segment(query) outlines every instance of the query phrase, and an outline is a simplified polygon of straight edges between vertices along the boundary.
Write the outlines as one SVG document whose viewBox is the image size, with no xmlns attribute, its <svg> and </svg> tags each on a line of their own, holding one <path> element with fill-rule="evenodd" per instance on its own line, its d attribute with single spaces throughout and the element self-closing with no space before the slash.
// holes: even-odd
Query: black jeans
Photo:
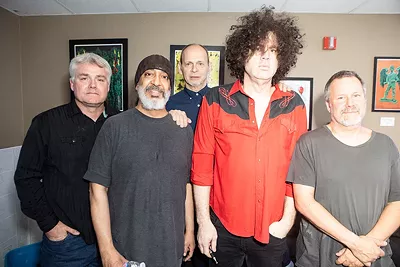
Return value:
<svg viewBox="0 0 400 267">
<path fill-rule="evenodd" d="M 264 244 L 259 242 L 252 237 L 242 237 L 236 236 L 228 232 L 216 215 L 211 210 L 211 220 L 216 228 L 218 234 L 217 245 L 217 249 L 215 256 L 219 264 L 217 266 L 212 260 L 210 266 L 221 267 L 242 267 L 245 262 L 247 267 L 281 267 L 284 253 L 287 249 L 286 238 L 280 239 L 270 235 L 270 240 L 268 244 Z"/>
</svg>

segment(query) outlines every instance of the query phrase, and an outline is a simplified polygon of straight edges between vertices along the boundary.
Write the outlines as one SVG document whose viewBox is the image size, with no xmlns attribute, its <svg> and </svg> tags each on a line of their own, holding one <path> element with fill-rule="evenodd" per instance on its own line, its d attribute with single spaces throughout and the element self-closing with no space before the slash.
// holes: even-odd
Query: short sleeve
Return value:
<svg viewBox="0 0 400 267">
<path fill-rule="evenodd" d="M 391 147 L 392 149 L 391 157 L 392 159 L 391 167 L 390 188 L 388 201 L 391 202 L 400 201 L 400 158 L 399 151 L 393 141 L 391 141 L 392 143 Z"/>
<path fill-rule="evenodd" d="M 111 122 L 112 118 L 105 122 L 99 133 L 97 137 L 91 153 L 87 171 L 85 175 L 84 174 L 84 179 L 90 182 L 99 184 L 108 187 L 111 185 L 111 168 L 113 159 L 113 155 L 112 151 L 114 151 L 112 143 L 112 129 L 113 125 Z"/>
<path fill-rule="evenodd" d="M 315 187 L 316 181 L 316 176 L 313 156 L 311 148 L 311 140 L 306 136 L 309 134 L 304 134 L 299 140 L 296 145 L 296 147 L 292 157 L 289 169 L 287 178 L 287 182 L 290 182 L 296 184 L 300 184 Z"/>
</svg>

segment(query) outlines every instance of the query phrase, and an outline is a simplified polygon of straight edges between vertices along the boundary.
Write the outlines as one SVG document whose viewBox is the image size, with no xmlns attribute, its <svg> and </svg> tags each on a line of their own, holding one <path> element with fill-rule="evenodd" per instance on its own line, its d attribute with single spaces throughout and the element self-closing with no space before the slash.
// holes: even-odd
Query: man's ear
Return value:
<svg viewBox="0 0 400 267">
<path fill-rule="evenodd" d="M 325 101 L 326 107 L 329 113 L 331 113 L 330 102 L 329 101 Z"/>
<path fill-rule="evenodd" d="M 74 83 L 72 79 L 70 77 L 69 82 L 71 91 L 74 91 Z"/>
</svg>

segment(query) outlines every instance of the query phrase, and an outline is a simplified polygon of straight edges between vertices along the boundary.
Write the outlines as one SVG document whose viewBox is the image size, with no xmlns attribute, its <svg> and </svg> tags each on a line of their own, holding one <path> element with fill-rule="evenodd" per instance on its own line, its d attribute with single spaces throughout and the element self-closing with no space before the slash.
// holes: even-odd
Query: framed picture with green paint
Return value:
<svg viewBox="0 0 400 267">
<path fill-rule="evenodd" d="M 207 79 L 207 84 L 209 88 L 224 84 L 225 51 L 225 46 L 211 46 L 207 45 L 203 46 L 208 50 L 210 66 L 210 72 Z M 184 89 L 185 83 L 184 79 L 181 73 L 179 73 L 179 64 L 182 50 L 186 45 L 170 45 L 170 60 L 172 64 L 173 68 L 173 86 L 171 94 L 175 94 L 179 92 Z"/>
<path fill-rule="evenodd" d="M 372 112 L 400 112 L 400 57 L 375 57 L 374 60 L 373 87 L 372 96 Z"/>
<path fill-rule="evenodd" d="M 112 72 L 110 83 L 110 90 L 107 99 L 107 104 L 120 111 L 127 110 L 128 108 L 128 82 L 127 73 L 128 63 L 127 59 L 128 53 L 127 49 L 128 39 L 123 38 L 121 39 L 95 39 L 73 40 L 69 40 L 69 45 L 70 59 L 71 59 L 80 54 L 87 53 L 94 53 L 104 58 L 110 65 Z M 75 98 L 73 93 L 71 90 L 71 99 Z"/>
</svg>

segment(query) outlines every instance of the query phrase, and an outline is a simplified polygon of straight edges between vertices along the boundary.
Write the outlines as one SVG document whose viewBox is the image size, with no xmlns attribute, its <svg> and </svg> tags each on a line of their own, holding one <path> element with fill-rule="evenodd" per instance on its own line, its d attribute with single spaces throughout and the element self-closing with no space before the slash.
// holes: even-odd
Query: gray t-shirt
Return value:
<svg viewBox="0 0 400 267">
<path fill-rule="evenodd" d="M 186 186 L 189 181 L 193 140 L 193 133 L 191 127 L 179 128 L 169 115 L 163 118 L 157 119 L 146 116 L 136 109 L 131 109 L 113 117 L 107 120 L 99 133 L 92 151 L 87 172 L 83 178 L 89 181 L 103 185 L 109 188 L 108 193 L 110 212 L 112 237 L 116 248 L 126 259 L 143 262 L 149 267 L 181 266 L 179 261 L 182 257 L 184 246 L 184 229 Z"/>
<path fill-rule="evenodd" d="M 400 175 L 399 152 L 392 140 L 387 136 L 373 131 L 371 138 L 364 144 L 353 147 L 344 144 L 334 137 L 328 128 L 325 126 L 305 134 L 298 141 L 292 160 L 288 175 L 287 181 L 295 183 L 315 187 L 315 200 L 325 208 L 343 225 L 358 235 L 365 235 L 374 227 L 387 203 L 400 200 Z M 297 266 L 302 267 L 324 267 L 337 266 L 335 262 L 337 258 L 335 254 L 345 246 L 320 231 L 304 218 L 302 217 L 296 250 Z M 390 257 L 392 253 L 389 245 L 383 248 L 386 255 L 371 265 L 375 267 L 385 267 L 394 266 Z"/>
</svg>

